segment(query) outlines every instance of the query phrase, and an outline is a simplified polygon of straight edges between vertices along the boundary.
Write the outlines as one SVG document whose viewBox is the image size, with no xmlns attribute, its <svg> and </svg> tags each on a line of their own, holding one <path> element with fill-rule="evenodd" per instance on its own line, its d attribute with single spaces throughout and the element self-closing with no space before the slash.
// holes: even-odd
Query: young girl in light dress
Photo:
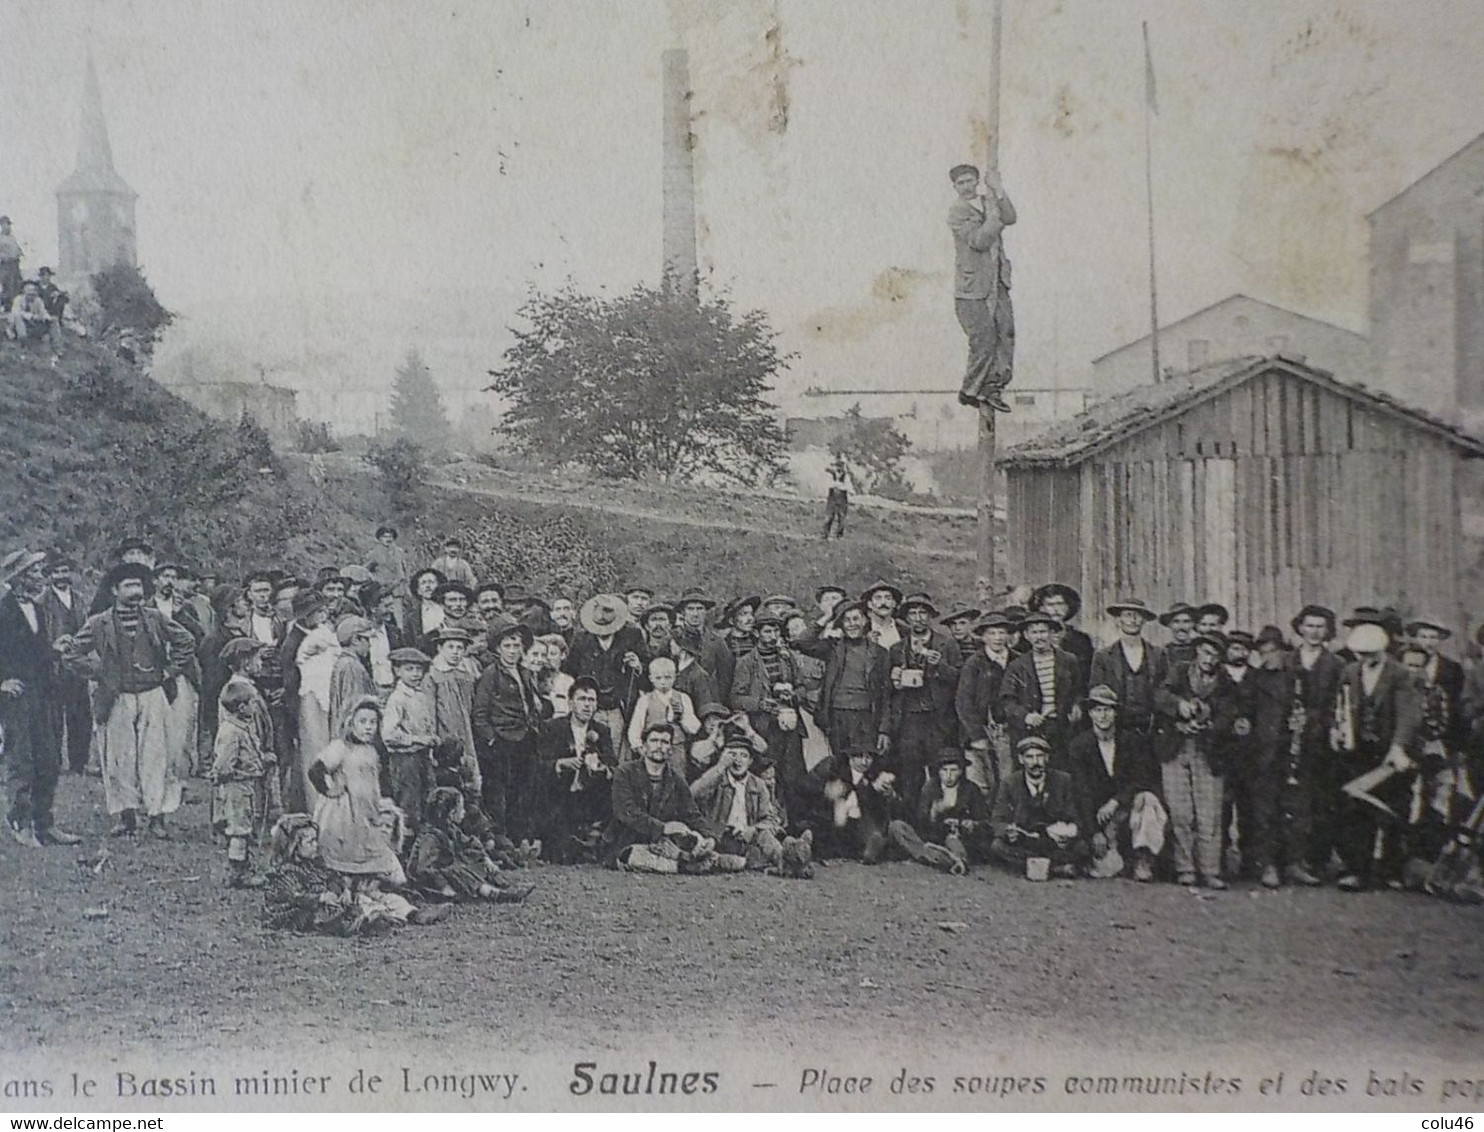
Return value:
<svg viewBox="0 0 1484 1132">
<path fill-rule="evenodd" d="M 379 889 L 381 882 L 400 887 L 406 883 L 405 872 L 385 832 L 380 781 L 380 759 L 373 742 L 380 728 L 381 708 L 376 698 L 367 696 L 358 701 L 348 715 L 343 735 L 333 740 L 309 765 L 309 778 L 321 796 L 314 811 L 321 857 L 328 868 L 347 878 L 353 888 Z"/>
</svg>

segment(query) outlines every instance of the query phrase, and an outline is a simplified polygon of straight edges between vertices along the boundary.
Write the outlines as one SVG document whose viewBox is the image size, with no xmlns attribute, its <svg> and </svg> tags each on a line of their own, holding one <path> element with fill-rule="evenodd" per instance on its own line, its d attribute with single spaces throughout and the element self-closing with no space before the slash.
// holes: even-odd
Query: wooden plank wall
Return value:
<svg viewBox="0 0 1484 1132">
<path fill-rule="evenodd" d="M 1411 425 L 1285 373 L 1272 371 L 1087 460 L 1073 471 L 1022 470 L 1010 473 L 1012 542 L 1024 541 L 1012 581 L 1080 577 L 1087 630 L 1106 640 L 1112 630 L 1100 611 L 1116 597 L 1138 596 L 1161 608 L 1177 600 L 1219 600 L 1232 608 L 1236 623 L 1254 630 L 1267 623 L 1284 626 L 1303 603 L 1321 601 L 1343 612 L 1358 604 L 1394 604 L 1405 612 L 1441 616 L 1462 632 L 1467 621 L 1458 586 L 1459 513 L 1455 472 L 1459 456 L 1442 441 Z"/>
</svg>

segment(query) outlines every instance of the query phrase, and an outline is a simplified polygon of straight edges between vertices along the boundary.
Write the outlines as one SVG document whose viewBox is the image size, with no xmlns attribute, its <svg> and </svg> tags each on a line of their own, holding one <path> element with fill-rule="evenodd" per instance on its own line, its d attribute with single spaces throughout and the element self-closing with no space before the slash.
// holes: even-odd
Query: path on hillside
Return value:
<svg viewBox="0 0 1484 1132">
<path fill-rule="evenodd" d="M 605 501 L 591 497 L 532 488 L 527 485 L 495 486 L 462 482 L 436 475 L 432 483 L 445 489 L 498 499 L 572 507 L 577 509 L 700 529 L 732 531 L 776 537 L 807 543 L 820 542 L 819 535 L 720 519 L 704 518 L 656 509 Z M 973 552 L 947 550 L 920 545 L 873 540 L 881 549 L 948 560 L 974 561 Z"/>
</svg>

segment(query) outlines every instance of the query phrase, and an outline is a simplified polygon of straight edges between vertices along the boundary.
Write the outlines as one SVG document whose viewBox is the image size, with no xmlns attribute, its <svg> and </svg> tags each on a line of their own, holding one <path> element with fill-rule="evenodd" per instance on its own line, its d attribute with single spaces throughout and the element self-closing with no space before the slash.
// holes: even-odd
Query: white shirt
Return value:
<svg viewBox="0 0 1484 1132">
<path fill-rule="evenodd" d="M 391 650 L 386 626 L 382 623 L 370 636 L 370 666 L 374 682 L 379 688 L 390 688 L 395 682 L 394 674 L 389 658 Z"/>
<path fill-rule="evenodd" d="M 65 590 L 53 586 L 52 589 L 54 594 L 61 604 L 70 611 L 73 607 L 73 594 L 70 588 Z"/>
<path fill-rule="evenodd" d="M 1374 694 L 1383 668 L 1383 663 L 1379 660 L 1373 664 L 1369 662 L 1363 662 L 1360 673 L 1363 690 L 1368 695 Z"/>
<path fill-rule="evenodd" d="M 251 632 L 255 639 L 263 643 L 271 645 L 277 643 L 274 631 L 274 622 L 271 616 L 264 616 L 254 613 L 250 617 Z"/>
<path fill-rule="evenodd" d="M 30 627 L 33 633 L 40 634 L 40 624 L 34 603 L 18 598 L 18 604 Z"/>
<path fill-rule="evenodd" d="M 894 618 L 888 618 L 883 626 L 872 617 L 868 625 L 868 636 L 884 649 L 889 649 L 901 640 L 901 637 Z"/>
<path fill-rule="evenodd" d="M 446 615 L 443 607 L 435 602 L 426 601 L 422 602 L 422 627 L 424 634 L 433 633 L 445 623 Z"/>
<path fill-rule="evenodd" d="M 1108 738 L 1097 737 L 1099 752 L 1109 777 L 1113 776 L 1116 751 L 1116 742 L 1114 736 L 1110 734 Z"/>
<path fill-rule="evenodd" d="M 745 831 L 750 827 L 747 818 L 746 793 L 746 777 L 739 781 L 728 773 L 729 784 L 734 789 L 729 813 L 725 823 L 726 827 Z"/>
<path fill-rule="evenodd" d="M 1306 670 L 1311 670 L 1326 650 L 1322 645 L 1300 644 L 1298 652 L 1300 664 Z"/>
</svg>

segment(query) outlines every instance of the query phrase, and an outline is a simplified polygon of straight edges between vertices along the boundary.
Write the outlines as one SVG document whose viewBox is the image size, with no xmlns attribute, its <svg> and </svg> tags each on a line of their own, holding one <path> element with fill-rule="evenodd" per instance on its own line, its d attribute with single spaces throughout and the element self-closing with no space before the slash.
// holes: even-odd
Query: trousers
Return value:
<svg viewBox="0 0 1484 1132">
<path fill-rule="evenodd" d="M 119 694 L 98 727 L 99 753 L 103 774 L 106 806 L 110 814 L 142 810 L 151 818 L 175 812 L 181 803 L 182 786 L 176 775 L 170 747 L 170 704 L 162 687 L 142 692 Z"/>
<path fill-rule="evenodd" d="M 61 768 L 60 705 L 39 689 L 29 689 L 17 698 L 0 700 L 0 723 L 4 727 L 3 755 L 10 806 L 9 819 L 19 827 L 33 827 L 40 835 L 51 826 L 54 795 Z"/>
<path fill-rule="evenodd" d="M 1222 816 L 1225 780 L 1213 771 L 1205 754 L 1190 740 L 1181 743 L 1178 755 L 1162 765 L 1163 790 L 1173 833 L 1175 870 L 1180 874 L 1199 872 L 1203 877 L 1218 877 L 1221 869 Z"/>
<path fill-rule="evenodd" d="M 976 404 L 988 395 L 997 393 L 1010 383 L 1013 367 L 1014 333 L 1013 309 L 1008 289 L 1001 287 L 994 299 L 955 299 L 957 319 L 968 338 L 968 360 L 959 399 Z"/>
</svg>

